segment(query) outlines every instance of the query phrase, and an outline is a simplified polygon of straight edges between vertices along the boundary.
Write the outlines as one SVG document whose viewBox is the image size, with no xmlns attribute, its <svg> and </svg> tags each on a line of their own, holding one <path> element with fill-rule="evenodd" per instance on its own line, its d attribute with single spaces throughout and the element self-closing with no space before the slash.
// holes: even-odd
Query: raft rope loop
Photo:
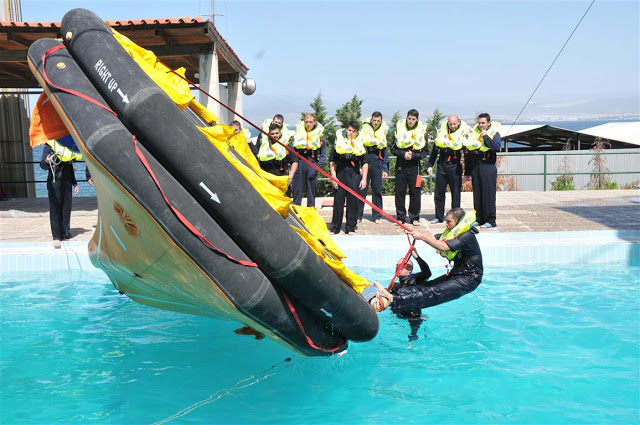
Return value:
<svg viewBox="0 0 640 425">
<path fill-rule="evenodd" d="M 255 262 L 237 259 L 218 248 L 205 237 L 179 210 L 174 207 L 166 196 L 161 186 L 144 155 L 140 149 L 135 135 L 133 135 L 133 140 L 137 156 L 149 174 L 159 190 L 165 202 L 179 220 L 189 231 L 200 239 L 205 245 L 218 254 L 237 264 L 244 266 L 257 268 L 258 266 Z M 42 62 L 43 76 L 48 85 L 62 91 L 88 101 L 96 105 L 118 117 L 114 111 L 96 100 L 76 91 L 58 86 L 52 83 L 46 74 L 46 58 L 56 51 L 67 48 L 63 45 L 59 45 L 47 50 L 43 55 Z"/>
<path fill-rule="evenodd" d="M 255 262 L 236 259 L 218 248 L 214 245 L 192 225 L 182 213 L 172 205 L 166 196 L 161 186 L 142 151 L 139 149 L 136 137 L 133 134 L 133 140 L 137 156 L 151 177 L 158 188 L 165 202 L 171 209 L 174 214 L 187 229 L 196 236 L 207 246 L 216 253 L 225 257 L 232 262 L 249 267 L 259 267 Z M 43 56 L 43 75 L 47 84 L 62 91 L 76 96 L 95 104 L 111 113 L 118 118 L 118 116 L 113 110 L 93 99 L 81 93 L 55 85 L 50 80 L 46 74 L 46 69 L 45 64 L 47 56 L 60 49 L 66 49 L 66 46 L 62 45 L 48 50 Z M 311 347 L 320 351 L 331 353 L 336 351 L 342 347 L 346 339 L 342 339 L 335 348 L 330 349 L 326 349 L 316 346 L 306 332 L 302 323 L 295 309 L 284 291 L 281 290 L 289 308 L 306 340 Z M 267 134 L 273 141 L 274 139 Z"/>
</svg>

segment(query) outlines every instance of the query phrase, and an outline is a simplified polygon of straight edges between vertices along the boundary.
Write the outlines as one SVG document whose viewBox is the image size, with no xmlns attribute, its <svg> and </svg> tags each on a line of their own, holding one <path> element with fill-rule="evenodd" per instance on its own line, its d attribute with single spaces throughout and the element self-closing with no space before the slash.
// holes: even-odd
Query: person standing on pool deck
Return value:
<svg viewBox="0 0 640 425">
<path fill-rule="evenodd" d="M 300 155 L 318 167 L 323 168 L 326 162 L 327 153 L 325 140 L 323 135 L 324 129 L 322 124 L 316 122 L 316 116 L 312 113 L 307 113 L 302 121 L 297 124 L 292 146 L 296 151 Z M 315 207 L 315 197 L 317 182 L 317 170 L 304 161 L 300 161 L 297 172 L 295 173 L 292 184 L 293 204 L 297 205 L 301 205 L 305 187 L 307 194 L 307 207 Z"/>
<path fill-rule="evenodd" d="M 499 131 L 501 126 L 499 122 L 492 122 L 489 113 L 482 113 L 478 115 L 477 123 L 466 146 L 465 161 L 465 174 L 472 177 L 474 207 L 477 215 L 477 220 L 481 228 L 491 228 L 496 227 L 496 215 L 497 155 L 502 143 Z"/>
<path fill-rule="evenodd" d="M 433 167 L 437 164 L 434 195 L 435 211 L 435 218 L 430 222 L 436 224 L 444 221 L 445 201 L 446 188 L 448 184 L 451 192 L 451 208 L 459 208 L 461 201 L 462 175 L 462 149 L 470 135 L 470 127 L 455 115 L 450 115 L 439 130 L 429 158 L 427 171 L 428 175 L 433 175 Z"/>
<path fill-rule="evenodd" d="M 411 222 L 414 226 L 420 226 L 421 194 L 421 161 L 427 154 L 425 133 L 427 128 L 419 119 L 419 112 L 415 109 L 410 109 L 405 119 L 399 120 L 396 126 L 396 141 L 392 151 L 396 157 L 395 180 L 395 194 L 396 218 L 401 223 Z M 409 192 L 409 216 L 407 219 L 406 199 L 407 188 Z"/>
<path fill-rule="evenodd" d="M 383 179 L 386 179 L 388 175 L 389 159 L 387 144 L 388 125 L 384 121 L 381 112 L 375 110 L 370 118 L 366 118 L 362 123 L 361 134 L 366 151 L 365 160 L 369 165 L 369 170 L 366 181 L 367 185 L 360 193 L 363 198 L 366 198 L 369 186 L 371 186 L 372 196 L 372 204 L 383 210 L 382 185 Z M 358 201 L 358 224 L 363 220 L 364 201 Z M 372 211 L 372 221 L 377 224 L 381 223 L 382 214 L 374 209 Z"/>
</svg>

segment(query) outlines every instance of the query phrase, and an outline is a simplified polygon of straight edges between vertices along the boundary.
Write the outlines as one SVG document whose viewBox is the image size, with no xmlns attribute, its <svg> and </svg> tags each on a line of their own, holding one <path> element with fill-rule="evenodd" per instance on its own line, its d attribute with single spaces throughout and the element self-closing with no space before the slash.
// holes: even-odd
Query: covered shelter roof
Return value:
<svg viewBox="0 0 640 425">
<path fill-rule="evenodd" d="M 640 123 L 617 123 L 614 122 L 580 131 L 565 129 L 548 125 L 513 125 L 503 124 L 500 134 L 506 147 L 510 151 L 524 151 L 563 150 L 569 142 L 571 149 L 589 149 L 598 137 L 606 139 L 610 142 L 612 148 L 636 148 L 640 146 Z M 636 124 L 635 127 L 629 124 Z"/>
<path fill-rule="evenodd" d="M 219 33 L 211 21 L 200 18 L 186 18 L 175 18 L 139 20 L 125 20 L 107 21 L 107 24 L 142 47 L 151 51 L 164 63 L 174 70 L 182 66 L 186 68 L 186 78 L 198 84 L 199 55 L 213 52 L 214 47 L 217 54 L 219 82 L 234 82 L 247 75 L 248 68 Z M 27 52 L 30 45 L 39 38 L 61 38 L 59 22 L 0 22 L 0 88 L 38 88 L 39 84 L 29 69 L 27 61 Z"/>
<path fill-rule="evenodd" d="M 628 144 L 633 144 L 633 147 L 640 147 L 640 121 L 636 121 L 632 122 L 613 122 L 589 128 L 579 131 L 579 133 L 592 136 L 604 138 L 610 141 L 621 141 Z"/>
</svg>

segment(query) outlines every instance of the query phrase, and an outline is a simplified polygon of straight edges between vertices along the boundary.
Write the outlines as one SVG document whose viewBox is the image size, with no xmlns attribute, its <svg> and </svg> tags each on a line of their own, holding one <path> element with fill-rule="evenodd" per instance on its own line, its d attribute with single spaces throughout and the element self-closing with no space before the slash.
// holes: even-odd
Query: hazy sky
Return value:
<svg viewBox="0 0 640 425">
<path fill-rule="evenodd" d="M 331 114 L 356 93 L 363 100 L 365 114 L 379 108 L 386 116 L 397 110 L 404 114 L 408 108 L 416 108 L 426 117 L 436 106 L 448 113 L 472 114 L 481 110 L 515 116 L 525 103 L 590 4 L 592 0 L 538 1 L 359 1 L 353 0 L 317 1 L 215 0 L 215 25 L 250 70 L 248 75 L 257 82 L 257 91 L 252 97 L 245 97 L 245 111 L 256 119 L 278 112 L 293 114 L 305 109 L 320 90 Z M 636 0 L 596 0 L 523 115 L 590 113 L 640 113 L 640 2 Z M 23 21 L 60 21 L 65 12 L 74 7 L 88 8 L 105 20 L 204 16 L 210 13 L 211 2 L 202 0 L 112 1 L 22 0 Z"/>
</svg>

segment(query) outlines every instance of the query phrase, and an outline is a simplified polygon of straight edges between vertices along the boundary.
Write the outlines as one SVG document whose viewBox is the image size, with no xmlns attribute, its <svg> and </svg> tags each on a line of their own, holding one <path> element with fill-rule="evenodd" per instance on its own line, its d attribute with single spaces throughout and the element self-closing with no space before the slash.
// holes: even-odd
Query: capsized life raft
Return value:
<svg viewBox="0 0 640 425">
<path fill-rule="evenodd" d="M 322 235 L 315 235 L 305 226 L 315 220 L 291 209 L 275 210 L 239 170 L 245 167 L 250 175 L 252 168 L 222 126 L 208 127 L 204 112 L 188 100 L 182 110 L 142 69 L 116 39 L 110 28 L 91 12 L 76 8 L 63 17 L 62 28 L 67 49 L 61 49 L 59 41 L 42 39 L 32 45 L 28 55 L 30 66 L 82 151 L 92 173 L 99 204 L 99 225 L 89 247 L 93 263 L 104 270 L 118 290 L 136 301 L 160 308 L 239 321 L 305 355 L 326 355 L 346 349 L 346 340 L 367 341 L 377 334 L 378 322 L 375 312 L 358 294 L 362 281 L 348 282 L 349 272 L 326 264 L 339 261 L 339 252 L 322 243 Z M 70 89 L 96 102 L 92 102 L 56 87 Z M 194 125 L 194 117 L 198 117 L 201 129 Z M 46 56 L 45 77 L 42 57 Z"/>
</svg>

